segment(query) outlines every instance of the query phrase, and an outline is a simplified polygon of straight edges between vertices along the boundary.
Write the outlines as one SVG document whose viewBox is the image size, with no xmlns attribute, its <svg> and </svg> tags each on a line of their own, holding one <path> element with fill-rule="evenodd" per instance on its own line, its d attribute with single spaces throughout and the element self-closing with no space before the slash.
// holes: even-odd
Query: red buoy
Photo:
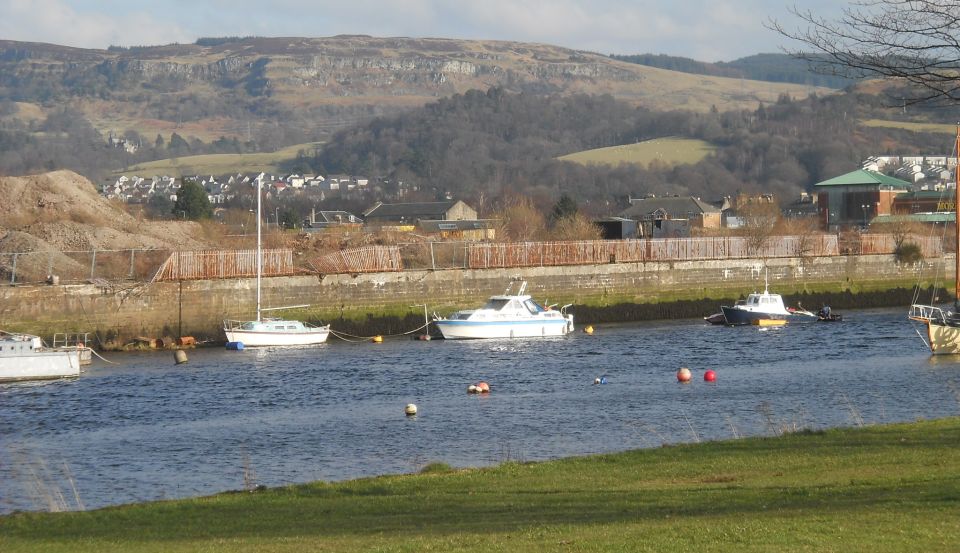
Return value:
<svg viewBox="0 0 960 553">
<path fill-rule="evenodd" d="M 684 367 L 678 370 L 677 375 L 677 380 L 680 382 L 685 383 L 690 381 L 692 376 L 691 372 L 688 368 Z"/>
<path fill-rule="evenodd" d="M 490 387 L 488 383 L 484 381 L 480 381 L 482 382 L 477 383 L 476 387 L 480 393 L 489 393 L 490 391 Z"/>
<path fill-rule="evenodd" d="M 703 377 L 705 382 L 713 382 L 716 380 L 716 376 L 714 371 L 712 370 L 708 370 L 704 373 L 704 377 Z"/>
</svg>

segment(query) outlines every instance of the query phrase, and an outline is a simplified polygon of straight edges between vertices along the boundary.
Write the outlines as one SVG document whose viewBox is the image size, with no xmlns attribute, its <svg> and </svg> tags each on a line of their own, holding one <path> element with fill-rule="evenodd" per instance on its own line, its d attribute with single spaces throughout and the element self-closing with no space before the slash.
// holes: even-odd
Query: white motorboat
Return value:
<svg viewBox="0 0 960 553">
<path fill-rule="evenodd" d="M 0 381 L 40 380 L 79 376 L 81 371 L 81 354 L 88 349 L 84 346 L 68 348 L 47 348 L 40 337 L 28 334 L 0 332 Z"/>
<path fill-rule="evenodd" d="M 262 316 L 262 311 L 308 307 L 301 305 L 267 309 L 261 307 L 261 288 L 263 257 L 262 249 L 261 214 L 262 209 L 261 190 L 264 174 L 262 173 L 256 178 L 257 196 L 257 275 L 256 286 L 257 290 L 256 319 L 244 321 L 224 319 L 223 326 L 227 341 L 231 343 L 242 343 L 244 347 L 310 345 L 325 343 L 330 333 L 330 325 L 316 326 L 297 320 L 289 320 Z"/>
<path fill-rule="evenodd" d="M 518 293 L 512 294 L 509 286 L 503 295 L 493 295 L 481 309 L 461 310 L 446 318 L 438 318 L 433 321 L 445 339 L 510 338 L 553 336 L 563 336 L 573 331 L 573 315 L 565 313 L 569 304 L 555 311 L 552 306 L 544 307 L 525 294 L 526 282 L 521 281 Z"/>
</svg>

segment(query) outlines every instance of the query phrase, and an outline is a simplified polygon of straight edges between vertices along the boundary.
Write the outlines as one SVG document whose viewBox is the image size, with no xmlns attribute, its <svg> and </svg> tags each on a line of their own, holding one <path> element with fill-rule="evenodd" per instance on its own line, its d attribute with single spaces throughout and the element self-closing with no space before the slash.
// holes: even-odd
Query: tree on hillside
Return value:
<svg viewBox="0 0 960 553">
<path fill-rule="evenodd" d="M 146 211 L 149 217 L 160 219 L 168 219 L 173 215 L 174 209 L 174 203 L 168 195 L 156 193 L 150 196 L 146 203 Z"/>
<path fill-rule="evenodd" d="M 576 201 L 567 194 L 563 194 L 554 206 L 550 216 L 550 221 L 552 225 L 563 219 L 576 215 L 579 211 Z"/>
<path fill-rule="evenodd" d="M 208 219 L 212 217 L 213 213 L 213 209 L 210 203 L 206 192 L 202 186 L 190 179 L 185 179 L 183 184 L 178 192 L 176 201 L 173 207 L 173 214 L 175 218 L 183 218 L 193 220 Z"/>
<path fill-rule="evenodd" d="M 889 77 L 902 79 L 912 85 L 911 96 L 902 98 L 903 103 L 933 102 L 954 105 L 960 102 L 960 80 L 957 73 L 960 68 L 960 3 L 956 0 L 862 0 L 850 3 L 838 20 L 829 20 L 816 15 L 812 11 L 790 10 L 807 25 L 807 29 L 787 30 L 780 22 L 772 21 L 770 27 L 785 37 L 798 41 L 815 52 L 790 51 L 794 56 L 807 61 L 816 72 L 857 78 L 866 77 Z"/>
</svg>

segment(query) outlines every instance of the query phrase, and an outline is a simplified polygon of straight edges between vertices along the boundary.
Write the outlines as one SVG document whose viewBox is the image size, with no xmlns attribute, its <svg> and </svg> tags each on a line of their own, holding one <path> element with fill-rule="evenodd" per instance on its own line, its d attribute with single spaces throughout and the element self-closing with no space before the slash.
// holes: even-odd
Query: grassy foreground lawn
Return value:
<svg viewBox="0 0 960 553">
<path fill-rule="evenodd" d="M 418 475 L 380 477 L 333 484 L 319 483 L 254 492 L 239 492 L 189 500 L 159 502 L 75 513 L 13 515 L 0 518 L 0 552 L 27 551 L 563 551 L 960 551 L 960 419 L 952 419 L 680 446 L 530 464 L 507 463 L 490 469 L 434 470 Z"/>
</svg>

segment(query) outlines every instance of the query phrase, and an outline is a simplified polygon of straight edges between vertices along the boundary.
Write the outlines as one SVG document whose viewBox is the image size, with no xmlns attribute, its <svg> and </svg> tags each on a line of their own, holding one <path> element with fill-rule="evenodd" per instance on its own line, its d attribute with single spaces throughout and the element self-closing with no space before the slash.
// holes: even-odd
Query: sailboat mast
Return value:
<svg viewBox="0 0 960 553">
<path fill-rule="evenodd" d="M 960 123 L 958 123 L 957 130 L 957 136 L 954 151 L 956 157 L 957 165 L 955 169 L 955 189 L 954 193 L 955 215 L 955 290 L 955 303 L 960 305 Z"/>
<path fill-rule="evenodd" d="M 256 283 L 257 291 L 256 320 L 261 322 L 261 286 L 262 264 L 262 245 L 261 243 L 262 211 L 261 188 L 264 175 L 262 172 L 257 178 L 256 182 L 257 194 L 257 257 L 256 261 L 257 273 Z"/>
</svg>

